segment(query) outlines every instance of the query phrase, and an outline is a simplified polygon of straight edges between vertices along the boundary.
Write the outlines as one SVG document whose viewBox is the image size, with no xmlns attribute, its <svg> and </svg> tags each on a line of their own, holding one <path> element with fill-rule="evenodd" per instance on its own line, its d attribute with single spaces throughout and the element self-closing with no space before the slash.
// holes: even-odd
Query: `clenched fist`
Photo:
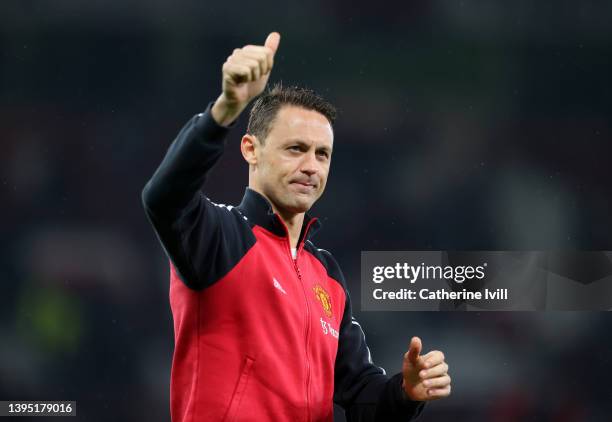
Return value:
<svg viewBox="0 0 612 422">
<path fill-rule="evenodd" d="M 420 355 L 422 347 L 421 340 L 417 337 L 412 337 L 408 351 L 404 356 L 402 369 L 403 375 L 403 382 L 402 386 L 406 394 L 411 400 L 418 401 L 426 401 L 438 399 L 450 395 L 451 389 L 451 379 L 448 373 L 448 365 L 444 362 L 445 358 L 443 353 L 439 351 L 432 351 L 424 355 Z"/>
<path fill-rule="evenodd" d="M 264 90 L 274 63 L 274 57 L 280 42 L 280 33 L 272 32 L 268 36 L 263 46 L 259 45 L 248 45 L 242 48 L 235 49 L 222 66 L 222 93 L 212 107 L 212 117 L 221 125 L 227 125 L 234 121 L 251 100 Z"/>
</svg>

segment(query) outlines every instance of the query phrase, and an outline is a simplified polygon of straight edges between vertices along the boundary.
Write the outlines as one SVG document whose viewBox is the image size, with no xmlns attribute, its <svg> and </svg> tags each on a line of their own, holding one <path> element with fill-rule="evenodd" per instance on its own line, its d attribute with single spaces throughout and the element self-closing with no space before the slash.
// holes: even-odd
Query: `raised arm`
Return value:
<svg viewBox="0 0 612 422">
<path fill-rule="evenodd" d="M 219 159 L 223 151 L 223 141 L 227 133 L 227 127 L 235 121 L 251 100 L 264 90 L 271 72 L 275 53 L 280 41 L 280 35 L 274 31 L 267 38 L 264 46 L 248 45 L 233 52 L 222 66 L 222 92 L 214 103 L 208 107 L 206 111 L 195 116 L 184 126 L 170 147 L 160 166 L 145 187 L 142 194 L 143 203 L 147 211 L 158 212 L 166 216 L 177 216 L 193 200 L 199 198 L 199 192 L 207 173 Z"/>
<path fill-rule="evenodd" d="M 231 233 L 223 228 L 232 224 L 232 215 L 227 210 L 214 206 L 200 191 L 209 171 L 220 158 L 224 149 L 224 141 L 230 126 L 247 106 L 250 101 L 264 90 L 273 66 L 273 58 L 280 40 L 280 34 L 273 32 L 267 38 L 264 46 L 249 45 L 235 50 L 227 59 L 222 68 L 222 92 L 214 103 L 210 104 L 204 112 L 196 115 L 185 125 L 169 148 L 162 162 L 142 191 L 143 206 L 167 254 L 185 283 L 191 288 L 201 288 L 215 280 L 215 275 L 222 274 L 223 263 L 233 258 L 232 253 L 239 254 L 240 243 L 232 242 Z M 234 245 L 233 249 L 222 247 L 227 243 Z"/>
</svg>

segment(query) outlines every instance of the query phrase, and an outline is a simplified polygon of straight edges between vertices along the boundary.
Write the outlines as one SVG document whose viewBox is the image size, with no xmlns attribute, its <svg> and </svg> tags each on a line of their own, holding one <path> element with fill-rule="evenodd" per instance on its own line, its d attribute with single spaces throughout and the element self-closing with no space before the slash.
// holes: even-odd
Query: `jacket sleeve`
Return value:
<svg viewBox="0 0 612 422">
<path fill-rule="evenodd" d="M 424 403 L 412 401 L 406 397 L 402 389 L 402 374 L 398 373 L 389 378 L 383 369 L 373 364 L 369 348 L 366 343 L 364 332 L 358 322 L 353 318 L 351 302 L 347 287 L 342 273 L 334 259 L 329 254 L 330 264 L 336 268 L 333 275 L 342 283 L 346 293 L 346 303 L 340 329 L 338 349 L 335 366 L 335 382 L 334 401 L 344 408 L 346 417 L 348 422 L 405 422 L 414 420 L 423 411 Z"/>
<path fill-rule="evenodd" d="M 146 213 L 165 251 L 180 277 L 187 286 L 193 289 L 201 289 L 210 285 L 227 273 L 254 242 L 250 230 L 246 230 L 238 211 L 230 207 L 214 204 L 200 191 L 208 173 L 224 152 L 224 144 L 229 128 L 218 125 L 211 115 L 212 102 L 205 111 L 193 117 L 181 130 L 169 148 L 162 162 L 144 188 L 142 194 L 142 202 Z"/>
</svg>

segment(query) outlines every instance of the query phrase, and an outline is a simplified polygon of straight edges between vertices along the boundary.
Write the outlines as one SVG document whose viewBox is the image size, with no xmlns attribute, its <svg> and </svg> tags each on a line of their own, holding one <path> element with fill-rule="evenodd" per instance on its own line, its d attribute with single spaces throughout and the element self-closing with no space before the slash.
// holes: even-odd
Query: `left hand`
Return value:
<svg viewBox="0 0 612 422">
<path fill-rule="evenodd" d="M 424 355 L 420 355 L 422 348 L 422 343 L 419 337 L 412 337 L 408 351 L 404 356 L 402 368 L 403 376 L 403 381 L 402 386 L 407 396 L 414 401 L 429 401 L 449 396 L 451 391 L 451 379 L 448 373 L 448 366 L 445 362 L 444 354 L 440 351 L 432 351 Z"/>
</svg>

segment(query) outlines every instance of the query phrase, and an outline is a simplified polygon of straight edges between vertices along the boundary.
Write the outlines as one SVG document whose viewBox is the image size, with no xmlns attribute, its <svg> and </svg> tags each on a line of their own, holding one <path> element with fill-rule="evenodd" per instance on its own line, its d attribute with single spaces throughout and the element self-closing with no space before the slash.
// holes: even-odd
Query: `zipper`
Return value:
<svg viewBox="0 0 612 422">
<path fill-rule="evenodd" d="M 310 399 L 309 395 L 311 370 L 310 369 L 310 363 L 308 351 L 309 345 L 310 331 L 311 325 L 310 308 L 309 303 L 301 273 L 301 272 L 297 263 L 297 252 L 296 253 L 296 259 L 293 260 L 295 269 L 303 291 L 306 304 L 306 322 L 305 345 L 306 367 L 307 368 L 306 387 L 306 399 L 307 417 L 307 421 L 311 421 L 310 414 L 310 404 L 309 406 Z"/>
<path fill-rule="evenodd" d="M 316 219 L 313 218 L 309 221 L 304 233 L 304 237 L 301 242 L 296 248 L 296 258 L 293 259 L 289 237 L 288 229 L 280 217 L 276 214 L 277 219 L 279 220 L 285 230 L 288 255 L 292 262 L 297 276 L 303 292 L 306 305 L 306 315 L 305 338 L 305 347 L 306 367 L 307 371 L 306 378 L 306 398 L 307 421 L 310 422 L 311 418 L 310 411 L 310 397 L 309 393 L 310 387 L 310 381 L 311 373 L 309 355 L 308 351 L 311 326 L 311 312 L 307 293 L 298 263 L 299 256 L 304 246 L 308 231 L 311 225 Z"/>
</svg>

